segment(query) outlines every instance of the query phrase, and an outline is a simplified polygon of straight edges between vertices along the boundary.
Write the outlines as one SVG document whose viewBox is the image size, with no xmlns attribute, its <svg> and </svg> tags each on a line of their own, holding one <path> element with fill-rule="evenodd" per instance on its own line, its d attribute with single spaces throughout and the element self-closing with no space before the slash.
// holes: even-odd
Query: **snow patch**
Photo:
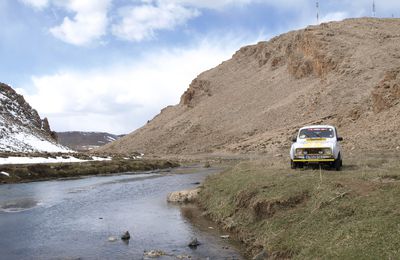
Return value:
<svg viewBox="0 0 400 260">
<path fill-rule="evenodd" d="M 56 143 L 53 143 L 47 140 L 38 137 L 32 134 L 28 134 L 26 131 L 22 131 L 13 125 L 12 129 L 7 129 L 2 127 L 0 130 L 3 137 L 0 140 L 0 151 L 4 151 L 15 152 L 15 151 L 22 152 L 50 152 L 55 153 L 59 152 L 66 153 L 73 151 Z"/>
<path fill-rule="evenodd" d="M 8 177 L 10 177 L 10 174 L 6 172 L 2 171 L 1 170 L 0 174 L 4 175 Z"/>
<path fill-rule="evenodd" d="M 35 157 L 16 157 L 0 158 L 0 165 L 13 164 L 30 164 L 51 163 L 73 163 L 77 162 L 96 161 L 108 161 L 112 159 L 111 157 L 105 157 L 107 158 L 93 156 L 92 159 L 94 160 L 85 160 L 73 157 L 74 156 L 70 156 L 66 158 L 60 157 L 53 158 Z"/>
</svg>

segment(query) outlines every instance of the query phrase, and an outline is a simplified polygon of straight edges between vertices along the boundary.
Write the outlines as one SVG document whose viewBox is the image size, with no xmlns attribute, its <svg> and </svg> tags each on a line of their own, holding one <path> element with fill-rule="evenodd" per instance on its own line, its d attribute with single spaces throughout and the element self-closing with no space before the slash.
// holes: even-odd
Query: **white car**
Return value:
<svg viewBox="0 0 400 260">
<path fill-rule="evenodd" d="M 293 143 L 290 151 L 291 165 L 291 169 L 300 168 L 307 164 L 327 164 L 338 171 L 341 170 L 342 164 L 342 159 L 341 148 L 339 142 L 343 140 L 343 138 L 338 136 L 337 130 L 335 127 L 328 125 L 313 125 L 300 128 L 296 137 L 292 139 Z"/>
</svg>

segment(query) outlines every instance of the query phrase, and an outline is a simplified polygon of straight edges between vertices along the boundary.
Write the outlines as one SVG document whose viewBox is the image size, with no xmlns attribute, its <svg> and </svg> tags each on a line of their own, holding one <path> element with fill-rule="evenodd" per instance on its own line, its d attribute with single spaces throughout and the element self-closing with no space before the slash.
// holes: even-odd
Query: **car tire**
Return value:
<svg viewBox="0 0 400 260">
<path fill-rule="evenodd" d="M 337 159 L 334 160 L 336 161 L 334 161 L 332 166 L 336 171 L 340 171 L 342 167 L 342 161 L 340 153 L 339 152 Z"/>
<path fill-rule="evenodd" d="M 297 163 L 292 160 L 291 161 L 291 169 L 296 169 L 297 167 Z"/>
</svg>

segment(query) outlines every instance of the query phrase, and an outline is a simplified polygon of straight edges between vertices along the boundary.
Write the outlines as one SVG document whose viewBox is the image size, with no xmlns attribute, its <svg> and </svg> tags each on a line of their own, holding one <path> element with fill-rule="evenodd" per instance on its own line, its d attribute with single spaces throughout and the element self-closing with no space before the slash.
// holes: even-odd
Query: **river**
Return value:
<svg viewBox="0 0 400 260">
<path fill-rule="evenodd" d="M 202 182 L 207 175 L 217 173 L 218 169 L 197 168 L 193 174 L 176 174 L 183 169 L 173 169 L 169 172 L 132 174 L 126 174 L 115 176 L 94 177 L 72 180 L 37 182 L 22 184 L 0 185 L 0 259 L 144 259 L 144 251 L 161 250 L 167 254 L 157 259 L 178 259 L 188 257 L 192 259 L 242 259 L 235 246 L 225 239 L 221 238 L 215 226 L 208 231 L 203 227 L 195 226 L 181 214 L 180 206 L 166 203 L 166 197 L 169 192 L 195 187 L 196 183 Z M 194 236 L 202 244 L 195 249 L 186 246 Z M 119 239 L 120 235 L 128 230 L 132 236 L 128 243 Z M 118 238 L 112 243 L 110 238 Z"/>
</svg>

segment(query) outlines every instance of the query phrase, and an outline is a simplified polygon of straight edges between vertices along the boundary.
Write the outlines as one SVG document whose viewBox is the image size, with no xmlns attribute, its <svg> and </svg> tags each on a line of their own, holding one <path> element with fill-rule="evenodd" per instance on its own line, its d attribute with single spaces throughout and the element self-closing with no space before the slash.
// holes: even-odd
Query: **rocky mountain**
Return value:
<svg viewBox="0 0 400 260">
<path fill-rule="evenodd" d="M 0 152 L 68 152 L 69 150 L 57 143 L 57 136 L 55 132 L 51 131 L 47 118 L 41 119 L 36 110 L 31 107 L 25 100 L 23 96 L 18 94 L 8 85 L 0 83 Z"/>
<path fill-rule="evenodd" d="M 262 153 L 278 150 L 286 151 L 290 145 L 290 137 L 294 135 L 299 127 L 310 124 L 332 124 L 338 127 L 339 133 L 344 139 L 343 145 L 346 151 L 365 149 L 400 150 L 400 19 L 384 19 L 362 18 L 320 24 L 284 34 L 265 42 L 243 47 L 229 60 L 212 69 L 200 74 L 191 84 L 183 95 L 178 105 L 168 107 L 143 127 L 124 137 L 101 148 L 101 151 L 124 153 L 134 151 L 158 155 Z"/>
<path fill-rule="evenodd" d="M 77 151 L 85 151 L 97 148 L 108 143 L 117 140 L 125 135 L 116 135 L 108 133 L 98 132 L 89 132 L 71 131 L 69 132 L 57 132 L 58 140 L 61 144 L 70 148 Z"/>
</svg>

